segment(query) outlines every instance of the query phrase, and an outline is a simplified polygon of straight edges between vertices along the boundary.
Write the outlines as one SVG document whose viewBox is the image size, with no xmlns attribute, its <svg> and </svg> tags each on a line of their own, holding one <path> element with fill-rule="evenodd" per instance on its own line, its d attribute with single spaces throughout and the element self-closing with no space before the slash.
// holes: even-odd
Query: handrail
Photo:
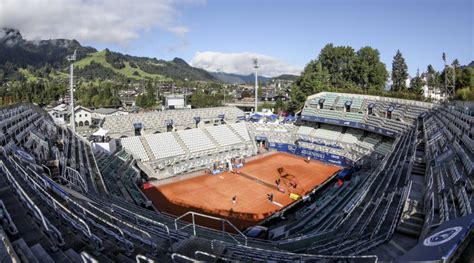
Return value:
<svg viewBox="0 0 474 263">
<path fill-rule="evenodd" d="M 225 231 L 225 223 L 229 224 L 237 233 L 243 237 L 245 241 L 245 245 L 247 245 L 248 241 L 247 236 L 246 236 L 236 227 L 229 221 L 226 219 L 221 218 L 207 215 L 191 211 L 189 211 L 184 214 L 178 217 L 174 220 L 175 222 L 175 229 L 179 231 L 178 224 L 178 220 L 179 220 L 188 215 L 191 215 L 192 217 L 193 234 L 197 237 L 196 230 L 195 215 L 211 219 L 218 221 L 222 221 L 223 223 L 223 228 L 222 232 L 230 236 L 235 241 L 239 244 L 241 243 L 232 235 Z M 180 229 L 183 229 L 189 226 L 191 224 L 189 224 Z"/>
<path fill-rule="evenodd" d="M 110 218 L 115 220 L 145 235 L 151 239 L 151 235 L 145 231 L 141 230 L 143 229 L 138 228 L 131 224 L 116 217 L 97 207 L 90 202 L 87 202 L 89 206 L 90 206 L 99 211 L 100 211 L 105 214 Z M 116 229 L 120 232 L 123 237 L 124 237 L 124 235 L 123 230 L 122 230 L 117 226 L 98 216 L 87 209 L 81 206 L 77 203 L 74 201 L 70 200 L 85 211 L 102 221 Z"/>
<path fill-rule="evenodd" d="M 42 223 L 46 230 L 47 231 L 49 231 L 49 228 L 47 224 L 46 225 L 46 220 L 42 212 L 41 211 L 31 199 L 23 189 L 12 175 L 9 170 L 5 167 L 5 165 L 1 159 L 0 161 L 0 165 L 3 169 L 6 174 L 8 179 L 10 179 L 11 182 L 16 185 L 16 187 L 30 204 L 33 208 L 37 212 L 41 219 Z"/>
<path fill-rule="evenodd" d="M 139 214 L 133 214 L 137 219 L 137 217 L 139 218 L 150 223 L 155 224 L 162 227 L 166 230 L 168 236 L 170 236 L 170 231 L 168 226 L 162 223 L 148 218 Z M 131 212 L 130 211 L 126 209 L 115 204 L 112 204 L 113 209 L 114 208 L 118 208 L 124 211 L 129 212 Z"/>
<path fill-rule="evenodd" d="M 313 258 L 319 258 L 326 259 L 324 258 L 337 259 L 347 259 L 368 258 L 374 258 L 377 263 L 378 259 L 378 255 L 359 255 L 355 256 L 347 255 L 326 255 L 314 254 L 296 253 L 280 250 L 279 251 L 271 250 L 255 247 L 250 247 L 237 244 L 236 246 L 239 247 L 248 248 L 252 250 L 260 251 L 271 254 L 276 255 L 280 254 L 283 255 L 298 257 L 301 259 L 304 258 L 310 259 Z M 211 242 L 212 245 L 214 241 L 216 241 L 221 243 L 225 243 L 223 241 L 214 239 Z"/>
<path fill-rule="evenodd" d="M 139 254 L 137 254 L 135 258 L 136 259 L 136 263 L 141 263 L 142 261 L 140 260 L 144 260 L 149 263 L 153 263 L 156 262 L 156 261 L 149 258 L 143 255 Z"/>
<path fill-rule="evenodd" d="M 84 251 L 80 253 L 80 255 L 84 263 L 98 263 L 99 261 L 97 260 L 89 254 L 86 252 Z"/>
<path fill-rule="evenodd" d="M 73 177 L 75 174 L 76 176 L 79 180 L 80 185 L 78 186 L 81 187 L 86 193 L 88 192 L 88 188 L 87 184 L 86 179 L 84 179 L 83 175 L 76 170 L 70 167 L 71 166 L 66 166 L 65 169 L 66 173 L 63 177 L 63 179 L 64 179 L 70 182 L 71 184 L 70 180 L 67 179 L 69 178 L 64 177 L 68 175 L 67 171 L 73 173 Z M 73 183 L 75 183 L 74 181 Z"/>
<path fill-rule="evenodd" d="M 42 163 L 42 167 L 47 169 L 49 177 L 52 179 L 52 175 L 50 169 L 46 166 L 43 164 Z"/>
<path fill-rule="evenodd" d="M 213 258 L 215 259 L 219 258 L 217 256 L 203 251 L 198 250 L 194 252 L 195 256 L 200 255 L 198 254 L 208 256 Z"/>
<path fill-rule="evenodd" d="M 173 253 L 171 256 L 171 257 L 173 260 L 174 262 L 176 257 L 181 258 L 187 260 L 191 262 L 195 262 L 197 263 L 201 261 L 196 260 L 184 255 L 177 253 Z"/>
<path fill-rule="evenodd" d="M 57 205 L 68 213 L 68 214 L 73 216 L 73 217 L 84 225 L 89 237 L 93 235 L 92 234 L 88 225 L 84 220 L 80 218 L 75 214 L 73 213 L 67 208 L 50 195 L 40 186 L 39 187 L 38 183 L 30 178 L 29 178 L 32 183 L 36 186 L 38 186 L 39 189 L 48 196 L 49 196 L 51 200 L 53 203 L 54 208 L 56 208 L 56 204 Z M 32 172 L 40 179 L 42 179 L 39 175 L 30 168 L 28 166 L 28 169 Z M 28 175 L 27 175 L 28 177 L 30 176 Z"/>
<path fill-rule="evenodd" d="M 92 234 L 89 227 L 86 222 L 73 213 L 50 195 L 34 180 L 31 177 L 28 173 L 26 173 L 24 169 L 20 166 L 18 164 L 16 161 L 10 158 L 10 159 L 15 166 L 24 174 L 26 178 L 34 184 L 35 188 L 35 189 L 39 189 L 47 196 L 49 196 L 53 204 L 54 208 L 56 208 L 56 204 L 57 205 L 67 212 L 68 212 L 68 214 L 73 216 L 73 217 L 84 225 L 87 232 L 88 236 L 91 236 Z M 45 184 L 44 179 L 29 167 L 28 166 L 28 170 L 34 174 L 38 179 L 39 180 L 43 181 L 43 182 L 46 188 L 46 182 Z"/>
<path fill-rule="evenodd" d="M 113 228 L 117 230 L 121 235 L 121 236 L 125 238 L 124 232 L 121 228 L 98 216 L 68 197 L 65 197 L 66 201 L 70 202 L 74 204 L 85 213 L 86 212 L 101 221 Z M 152 238 L 150 234 L 140 229 L 111 215 L 96 207 L 89 203 L 89 205 L 97 210 L 102 212 L 107 215 L 111 218 L 147 236 L 148 238 Z M 78 217 L 65 207 L 57 201 L 53 199 L 53 204 L 56 203 L 62 208 L 69 212 L 78 220 L 85 225 L 88 234 L 92 236 L 89 226 L 85 222 L 85 221 Z M 30 177 L 14 160 L 12 160 L 17 167 L 21 169 L 25 176 Z M 30 178 L 31 181 L 43 191 L 42 187 L 38 185 L 35 181 Z M 34 171 L 29 168 L 29 170 L 36 174 Z"/>
<path fill-rule="evenodd" d="M 214 258 L 214 259 L 222 261 L 231 261 L 233 260 L 229 259 L 215 255 L 202 251 L 198 250 L 194 252 L 196 258 L 198 254 L 199 255 L 203 255 Z"/>
<path fill-rule="evenodd" d="M 20 261 L 10 241 L 6 235 L 3 230 L 0 229 L 0 236 L 1 242 L 5 248 L 6 251 L 13 263 L 19 263 Z"/>
</svg>

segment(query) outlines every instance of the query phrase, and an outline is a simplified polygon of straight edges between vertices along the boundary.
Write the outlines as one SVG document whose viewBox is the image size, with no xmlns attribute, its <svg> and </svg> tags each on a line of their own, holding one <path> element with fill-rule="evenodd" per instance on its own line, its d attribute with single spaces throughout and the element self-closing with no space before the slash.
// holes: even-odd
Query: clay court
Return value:
<svg viewBox="0 0 474 263">
<path fill-rule="evenodd" d="M 143 189 L 146 195 L 160 211 L 177 216 L 181 215 L 189 211 L 193 211 L 227 219 L 240 229 L 244 229 L 257 223 L 294 202 L 290 195 L 292 193 L 302 196 L 309 192 L 326 181 L 342 168 L 341 167 L 318 161 L 313 161 L 306 162 L 303 158 L 285 153 L 275 153 L 247 162 L 243 167 L 232 172 L 226 172 L 216 175 L 204 174 L 196 177 L 175 182 L 165 185 Z M 201 219 L 196 223 L 212 227 L 213 223 Z M 273 194 L 273 202 L 268 201 L 267 194 Z M 236 203 L 232 201 L 232 196 L 236 196 Z M 280 178 L 279 188 L 275 183 Z"/>
</svg>

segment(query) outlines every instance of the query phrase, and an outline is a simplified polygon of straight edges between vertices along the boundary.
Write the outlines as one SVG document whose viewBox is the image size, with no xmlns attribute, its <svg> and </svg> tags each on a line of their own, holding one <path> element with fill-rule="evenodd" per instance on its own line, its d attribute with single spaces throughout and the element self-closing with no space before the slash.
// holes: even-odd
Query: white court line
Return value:
<svg viewBox="0 0 474 263">
<path fill-rule="evenodd" d="M 275 202 L 272 202 L 273 204 L 279 206 L 279 207 L 283 207 L 283 205 L 279 203 Z"/>
<path fill-rule="evenodd" d="M 222 179 L 224 179 L 224 177 L 220 175 L 218 176 Z"/>
</svg>

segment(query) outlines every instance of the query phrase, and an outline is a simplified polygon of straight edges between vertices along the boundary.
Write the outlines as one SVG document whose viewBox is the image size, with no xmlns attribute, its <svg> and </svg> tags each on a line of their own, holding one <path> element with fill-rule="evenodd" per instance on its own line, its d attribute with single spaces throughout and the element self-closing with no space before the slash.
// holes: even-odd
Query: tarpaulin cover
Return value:
<svg viewBox="0 0 474 263">
<path fill-rule="evenodd" d="M 421 242 L 416 246 L 410 250 L 404 255 L 397 259 L 397 262 L 424 261 L 430 261 L 447 260 L 452 256 L 461 243 L 466 237 L 474 224 L 474 213 L 463 217 L 448 221 L 439 226 L 436 230 L 431 233 Z"/>
</svg>

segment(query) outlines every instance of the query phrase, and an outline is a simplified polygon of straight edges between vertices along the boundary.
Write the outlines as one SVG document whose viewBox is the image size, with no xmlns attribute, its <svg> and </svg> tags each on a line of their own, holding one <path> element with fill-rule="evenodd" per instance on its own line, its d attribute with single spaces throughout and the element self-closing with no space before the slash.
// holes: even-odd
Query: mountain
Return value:
<svg viewBox="0 0 474 263">
<path fill-rule="evenodd" d="M 208 72 L 202 69 L 193 67 L 181 58 L 175 58 L 169 61 L 153 58 L 132 56 L 111 51 L 107 49 L 99 51 L 92 47 L 83 46 L 76 40 L 61 39 L 39 40 L 25 40 L 19 31 L 11 28 L 0 28 L 0 83 L 14 79 L 32 79 L 67 78 L 67 67 L 69 63 L 66 58 L 77 49 L 77 59 L 75 63 L 77 77 L 87 81 L 102 80 L 132 80 L 153 79 L 163 81 L 178 80 L 207 81 L 217 81 L 232 84 L 254 83 L 254 74 L 246 75 L 217 72 Z M 292 79 L 297 77 L 284 74 L 273 79 Z M 266 83 L 273 78 L 259 76 L 259 82 Z"/>
<path fill-rule="evenodd" d="M 66 58 L 77 49 L 77 60 L 75 64 L 77 68 L 76 75 L 80 78 L 87 80 L 94 80 L 98 79 L 107 80 L 127 79 L 136 80 L 144 79 L 173 80 L 217 81 L 214 77 L 205 70 L 192 67 L 182 59 L 176 58 L 171 61 L 160 60 L 153 58 L 131 56 L 108 50 L 98 51 L 94 48 L 81 45 L 78 41 L 65 39 L 35 40 L 25 40 L 19 31 L 11 28 L 0 28 L 0 82 L 21 78 L 36 78 L 40 71 L 42 77 L 46 78 L 55 77 L 64 77 L 69 63 Z M 60 73 L 57 74 L 49 74 L 52 70 Z"/>
<path fill-rule="evenodd" d="M 4 65 L 8 62 L 14 65 L 14 66 L 23 68 L 29 66 L 41 66 L 47 64 L 57 67 L 64 66 L 67 62 L 65 57 L 77 50 L 77 58 L 82 58 L 92 52 L 96 52 L 95 48 L 81 46 L 80 43 L 75 40 L 60 39 L 31 41 L 25 40 L 18 30 L 7 28 L 0 28 L 0 66 Z"/>
<path fill-rule="evenodd" d="M 123 77 L 136 80 L 145 78 L 161 80 L 163 81 L 170 80 L 181 80 L 212 81 L 216 80 L 213 76 L 206 71 L 202 69 L 192 67 L 180 58 L 175 58 L 171 61 L 160 60 L 155 58 L 139 57 L 126 55 L 106 49 L 104 50 L 88 54 L 86 57 L 74 63 L 78 69 L 78 75 L 90 79 L 98 79 L 108 76 L 108 78 L 118 78 Z"/>
<path fill-rule="evenodd" d="M 284 74 L 271 78 L 274 80 L 281 80 L 296 81 L 299 76 L 290 74 Z"/>
<path fill-rule="evenodd" d="M 223 82 L 229 84 L 249 84 L 254 83 L 255 79 L 255 75 L 253 74 L 247 75 L 243 75 L 231 73 L 217 72 L 210 72 L 211 75 L 217 79 L 218 79 Z M 259 76 L 259 82 L 265 83 L 269 82 L 273 80 L 284 80 L 295 81 L 298 77 L 297 75 L 287 74 L 284 74 L 274 77 Z"/>
<path fill-rule="evenodd" d="M 225 83 L 230 84 L 245 84 L 254 83 L 255 81 L 255 75 L 253 74 L 247 75 L 243 75 L 231 73 L 217 72 L 210 72 L 211 75 L 217 79 Z M 260 76 L 258 76 L 258 78 L 259 82 L 266 83 L 271 79 L 270 77 Z"/>
</svg>

